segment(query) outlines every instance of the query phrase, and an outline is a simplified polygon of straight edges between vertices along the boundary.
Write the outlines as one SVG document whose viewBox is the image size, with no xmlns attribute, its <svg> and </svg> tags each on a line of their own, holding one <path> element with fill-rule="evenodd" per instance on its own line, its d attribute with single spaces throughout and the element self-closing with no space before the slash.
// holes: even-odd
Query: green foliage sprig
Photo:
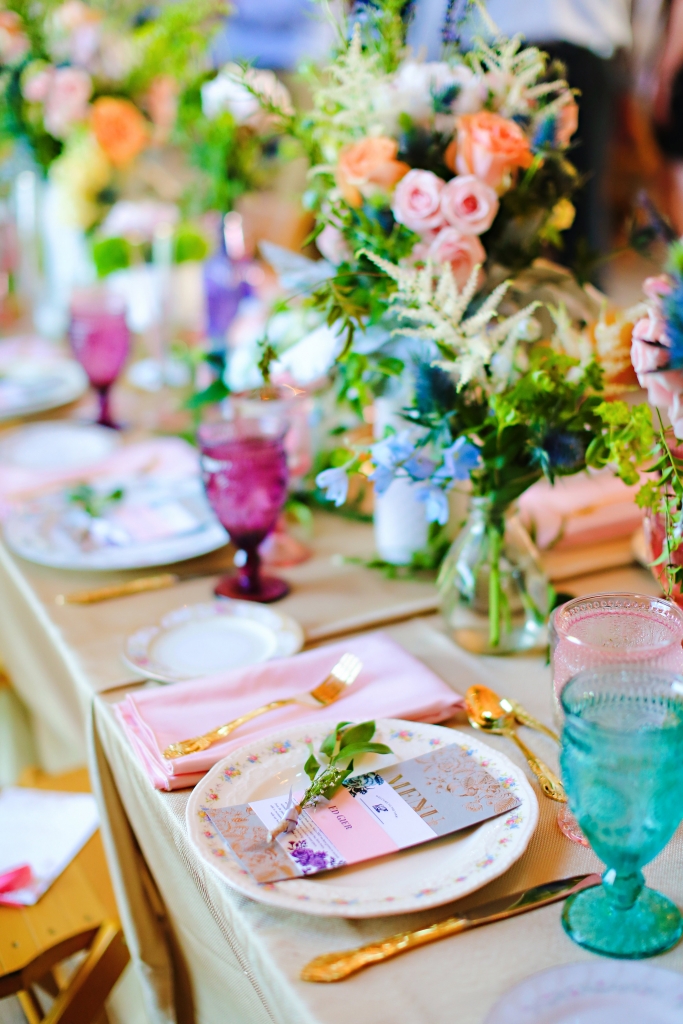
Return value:
<svg viewBox="0 0 683 1024">
<path fill-rule="evenodd" d="M 282 832 L 291 832 L 296 828 L 302 808 L 314 806 L 322 799 L 330 799 L 354 769 L 354 758 L 365 753 L 392 754 L 391 748 L 384 744 L 373 742 L 376 726 L 374 720 L 355 725 L 345 721 L 339 723 L 333 731 L 325 737 L 320 746 L 317 758 L 309 742 L 309 756 L 303 768 L 310 782 L 300 802 L 290 807 L 279 824 L 269 835 L 269 842 Z"/>
</svg>

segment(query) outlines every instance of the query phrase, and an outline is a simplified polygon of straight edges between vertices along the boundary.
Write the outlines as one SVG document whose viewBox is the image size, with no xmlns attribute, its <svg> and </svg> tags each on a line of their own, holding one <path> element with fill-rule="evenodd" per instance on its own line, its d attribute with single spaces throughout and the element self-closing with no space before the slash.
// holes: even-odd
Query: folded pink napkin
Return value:
<svg viewBox="0 0 683 1024">
<path fill-rule="evenodd" d="M 596 472 L 581 473 L 574 476 L 558 478 L 553 486 L 544 480 L 537 483 L 522 495 L 519 501 L 520 515 L 541 550 L 551 547 L 556 550 L 586 547 L 631 535 L 641 524 L 642 512 L 635 503 L 635 495 L 641 484 L 629 487 L 608 469 Z"/>
<path fill-rule="evenodd" d="M 14 504 L 73 483 L 101 478 L 122 481 L 138 475 L 148 474 L 156 480 L 172 480 L 199 474 L 197 451 L 183 439 L 171 437 L 160 437 L 119 447 L 105 459 L 92 465 L 56 471 L 34 470 L 0 463 L 0 517 L 8 515 Z"/>
<path fill-rule="evenodd" d="M 156 789 L 172 790 L 195 785 L 206 771 L 229 752 L 256 739 L 302 723 L 325 720 L 354 721 L 391 717 L 434 723 L 450 718 L 463 703 L 463 698 L 425 666 L 380 632 L 319 648 L 289 658 L 274 660 L 200 680 L 129 694 L 114 710 Z M 161 753 L 171 743 L 205 733 L 263 704 L 309 690 L 324 679 L 343 653 L 354 653 L 364 664 L 357 680 L 345 695 L 329 708 L 312 709 L 302 705 L 292 705 L 272 711 L 243 725 L 225 740 L 201 752 L 168 761 Z"/>
</svg>

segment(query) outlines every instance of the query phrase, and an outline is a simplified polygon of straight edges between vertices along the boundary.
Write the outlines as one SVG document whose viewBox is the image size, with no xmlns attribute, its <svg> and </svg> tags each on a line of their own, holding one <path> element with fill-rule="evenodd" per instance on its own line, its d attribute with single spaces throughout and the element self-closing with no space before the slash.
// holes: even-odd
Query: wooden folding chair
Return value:
<svg viewBox="0 0 683 1024">
<path fill-rule="evenodd" d="M 127 964 L 129 956 L 120 927 L 99 833 L 96 833 L 35 906 L 23 908 L 0 907 L 0 998 L 16 994 L 30 1024 L 95 1024 L 103 1018 L 105 1000 Z M 32 768 L 22 776 L 22 785 L 57 790 L 87 791 L 89 787 L 85 770 L 51 778 Z M 69 973 L 63 962 L 78 953 L 85 953 L 85 957 L 73 972 Z M 36 994 L 36 985 L 54 1000 L 46 1013 Z"/>
</svg>

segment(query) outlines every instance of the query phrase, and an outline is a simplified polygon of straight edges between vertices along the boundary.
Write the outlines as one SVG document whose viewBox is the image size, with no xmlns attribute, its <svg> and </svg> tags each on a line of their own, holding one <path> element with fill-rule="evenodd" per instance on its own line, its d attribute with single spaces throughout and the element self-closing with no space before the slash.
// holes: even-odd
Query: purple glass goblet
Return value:
<svg viewBox="0 0 683 1024">
<path fill-rule="evenodd" d="M 130 350 L 130 332 L 126 322 L 125 305 L 121 298 L 102 289 L 92 289 L 76 294 L 72 300 L 69 330 L 69 338 L 73 353 L 82 366 L 98 396 L 99 404 L 98 424 L 115 429 L 120 427 L 113 419 L 110 406 L 110 393 L 112 385 L 120 375 Z"/>
<path fill-rule="evenodd" d="M 287 461 L 283 443 L 287 424 L 278 418 L 239 417 L 234 420 L 208 424 L 201 427 L 198 433 L 204 483 L 208 499 L 218 518 L 245 559 L 236 574 L 223 577 L 216 586 L 215 593 L 220 596 L 269 603 L 284 597 L 289 591 L 289 585 L 282 579 L 262 575 L 258 546 L 275 527 L 287 495 Z"/>
</svg>

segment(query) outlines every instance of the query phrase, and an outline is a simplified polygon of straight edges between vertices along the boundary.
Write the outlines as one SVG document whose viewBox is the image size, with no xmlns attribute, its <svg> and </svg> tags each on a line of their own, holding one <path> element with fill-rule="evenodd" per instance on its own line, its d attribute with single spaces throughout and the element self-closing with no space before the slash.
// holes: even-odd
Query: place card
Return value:
<svg viewBox="0 0 683 1024">
<path fill-rule="evenodd" d="M 522 802 L 459 744 L 451 744 L 388 768 L 347 779 L 331 800 L 302 811 L 296 829 L 267 842 L 267 834 L 279 824 L 287 808 L 289 794 L 228 807 L 203 807 L 204 811 L 230 851 L 259 884 L 306 876 L 390 854 L 459 831 L 514 809 Z M 303 790 L 293 794 L 295 803 L 303 794 Z"/>
</svg>

